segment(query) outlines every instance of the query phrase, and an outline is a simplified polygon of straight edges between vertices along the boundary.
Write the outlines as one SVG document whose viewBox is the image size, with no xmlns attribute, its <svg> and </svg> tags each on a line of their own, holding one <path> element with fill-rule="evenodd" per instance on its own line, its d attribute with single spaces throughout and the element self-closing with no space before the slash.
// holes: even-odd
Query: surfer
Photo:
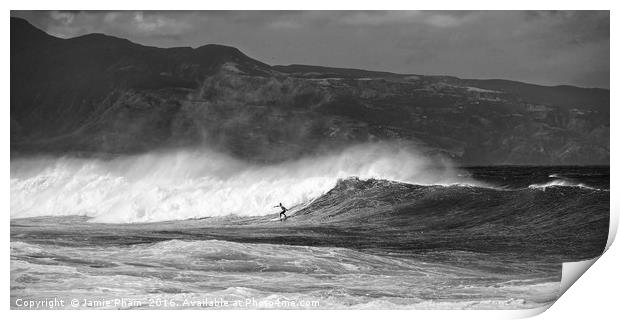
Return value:
<svg viewBox="0 0 620 320">
<path fill-rule="evenodd" d="M 280 213 L 280 221 L 282 221 L 282 215 L 284 215 L 284 220 L 288 219 L 287 218 L 287 215 L 284 213 L 288 210 L 281 204 L 283 203 L 278 203 L 280 204 L 274 207 L 279 207 L 283 210 Z"/>
</svg>

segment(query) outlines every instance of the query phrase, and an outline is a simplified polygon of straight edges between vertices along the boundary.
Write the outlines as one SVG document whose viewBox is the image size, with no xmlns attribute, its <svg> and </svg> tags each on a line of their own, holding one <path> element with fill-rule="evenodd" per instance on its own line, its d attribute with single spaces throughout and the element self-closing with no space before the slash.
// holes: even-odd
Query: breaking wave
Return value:
<svg viewBox="0 0 620 320">
<path fill-rule="evenodd" d="M 230 215 L 254 216 L 279 212 L 274 206 L 280 202 L 296 210 L 333 188 L 339 179 L 355 176 L 364 179 L 383 179 L 418 184 L 454 184 L 473 183 L 462 179 L 449 164 L 429 160 L 410 148 L 382 143 L 360 145 L 348 148 L 341 152 L 270 165 L 259 165 L 247 163 L 213 151 L 172 151 L 120 157 L 110 160 L 70 158 L 72 157 L 11 159 L 11 218 L 58 215 L 82 215 L 92 217 L 94 222 L 119 223 L 147 222 Z"/>
<path fill-rule="evenodd" d="M 529 188 L 534 189 L 540 189 L 544 190 L 551 187 L 575 187 L 594 190 L 605 191 L 601 189 L 595 188 L 582 183 L 579 183 L 564 179 L 556 179 L 549 182 L 537 184 L 533 184 L 529 185 Z M 558 177 L 555 175 L 550 175 L 550 177 L 554 178 Z"/>
</svg>

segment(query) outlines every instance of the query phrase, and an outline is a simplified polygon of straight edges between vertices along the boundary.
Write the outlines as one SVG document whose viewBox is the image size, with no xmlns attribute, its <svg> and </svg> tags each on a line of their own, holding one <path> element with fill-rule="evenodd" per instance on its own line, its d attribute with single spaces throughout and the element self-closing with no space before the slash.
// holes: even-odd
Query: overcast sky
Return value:
<svg viewBox="0 0 620 320">
<path fill-rule="evenodd" d="M 609 11 L 551 12 L 519 11 L 374 11 L 249 11 L 105 12 L 62 12 L 50 11 L 14 12 L 10 15 L 25 18 L 36 26 L 55 36 L 67 38 L 94 32 L 117 36 L 142 44 L 160 47 L 187 46 L 197 47 L 209 43 L 223 44 L 237 47 L 249 56 L 269 64 L 306 64 L 432 75 L 452 75 L 464 78 L 502 78 L 549 85 L 568 84 L 589 87 L 609 88 L 610 32 Z"/>
</svg>

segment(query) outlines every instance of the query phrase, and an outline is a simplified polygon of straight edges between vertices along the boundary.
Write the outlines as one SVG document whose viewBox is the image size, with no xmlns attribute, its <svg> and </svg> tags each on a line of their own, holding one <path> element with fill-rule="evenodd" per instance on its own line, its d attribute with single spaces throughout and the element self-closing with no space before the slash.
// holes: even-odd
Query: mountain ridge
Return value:
<svg viewBox="0 0 620 320">
<path fill-rule="evenodd" d="M 169 47 L 163 48 L 145 45 L 134 42 L 130 40 L 102 33 L 90 33 L 70 38 L 62 38 L 53 36 L 46 33 L 42 30 L 37 28 L 25 19 L 16 17 L 11 17 L 11 25 L 18 24 L 27 24 L 28 27 L 48 37 L 63 40 L 69 40 L 95 36 L 101 36 L 125 41 L 138 46 L 150 48 L 154 48 L 166 50 L 181 50 L 188 49 L 197 50 L 206 47 L 219 47 L 232 49 L 244 55 L 239 49 L 231 46 L 218 44 L 205 44 L 194 48 L 189 46 Z M 420 74 L 408 73 L 399 73 L 387 71 L 373 70 L 354 68 L 349 68 L 293 63 L 294 64 L 282 65 L 277 64 L 269 66 L 279 71 L 294 69 L 304 68 L 310 71 L 312 69 L 319 69 L 348 72 L 349 71 L 371 74 L 382 74 L 398 76 L 420 76 Z M 466 81 L 497 82 L 499 81 L 512 84 L 523 84 L 540 87 L 551 88 L 563 87 L 588 90 L 597 90 L 610 91 L 606 88 L 594 87 L 585 87 L 567 84 L 547 85 L 524 82 L 524 81 L 495 78 L 464 78 L 448 75 L 424 75 L 428 77 L 447 78 L 452 78 Z"/>
<path fill-rule="evenodd" d="M 606 88 L 594 87 L 584 87 L 575 85 L 565 84 L 548 85 L 524 82 L 524 81 L 506 79 L 496 78 L 461 78 L 456 76 L 446 75 L 424 75 L 413 73 L 399 73 L 388 71 L 370 70 L 366 69 L 342 67 L 326 66 L 307 64 L 303 64 L 293 63 L 295 64 L 281 65 L 278 64 L 271 66 L 275 69 L 284 72 L 292 73 L 304 70 L 307 72 L 311 72 L 318 69 L 326 73 L 330 72 L 337 73 L 357 72 L 363 74 L 384 74 L 390 76 L 422 76 L 440 78 L 450 78 L 458 80 L 469 81 L 496 82 L 503 82 L 507 84 L 523 84 L 540 87 L 553 88 L 563 87 L 588 90 L 597 90 L 610 91 Z"/>
<path fill-rule="evenodd" d="M 609 90 L 560 85 L 551 87 L 506 80 L 461 79 L 449 76 L 427 76 L 355 69 L 300 65 L 272 66 L 251 58 L 234 47 L 210 44 L 194 48 L 187 47 L 161 48 L 144 46 L 125 39 L 100 34 L 64 39 L 51 36 L 19 18 L 11 18 L 11 155 L 47 153 L 128 154 L 173 147 L 203 147 L 216 148 L 246 160 L 264 162 L 283 161 L 352 144 L 384 140 L 396 140 L 414 144 L 429 155 L 447 157 L 465 165 L 492 164 L 609 164 Z"/>
</svg>

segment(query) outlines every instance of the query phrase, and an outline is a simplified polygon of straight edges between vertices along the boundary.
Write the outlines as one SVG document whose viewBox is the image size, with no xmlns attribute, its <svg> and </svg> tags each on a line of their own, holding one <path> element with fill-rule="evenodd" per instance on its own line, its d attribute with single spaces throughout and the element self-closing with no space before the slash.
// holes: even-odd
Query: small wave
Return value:
<svg viewBox="0 0 620 320">
<path fill-rule="evenodd" d="M 36 254 L 44 252 L 43 248 L 37 245 L 19 241 L 12 241 L 11 240 L 10 245 L 11 254 Z"/>
<path fill-rule="evenodd" d="M 577 183 L 569 181 L 562 179 L 557 179 L 546 183 L 538 184 L 532 184 L 527 188 L 535 189 L 539 189 L 544 191 L 546 188 L 559 187 L 572 187 L 601 191 L 607 191 L 609 190 L 600 189 L 592 187 L 582 183 Z"/>
</svg>

